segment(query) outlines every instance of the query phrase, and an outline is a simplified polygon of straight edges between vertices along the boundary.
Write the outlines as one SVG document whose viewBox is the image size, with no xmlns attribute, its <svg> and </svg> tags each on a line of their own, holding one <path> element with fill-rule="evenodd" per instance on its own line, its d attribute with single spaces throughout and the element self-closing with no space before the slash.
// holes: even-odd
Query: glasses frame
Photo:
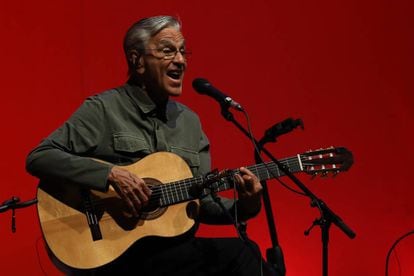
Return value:
<svg viewBox="0 0 414 276">
<path fill-rule="evenodd" d="M 159 59 L 169 60 L 173 60 L 176 56 L 179 52 L 180 53 L 185 61 L 187 61 L 192 52 L 185 49 L 181 49 L 164 47 L 162 48 L 149 48 L 145 49 L 145 55 L 149 55 Z M 149 51 L 156 51 L 161 54 L 160 55 L 160 56 L 147 52 Z"/>
</svg>

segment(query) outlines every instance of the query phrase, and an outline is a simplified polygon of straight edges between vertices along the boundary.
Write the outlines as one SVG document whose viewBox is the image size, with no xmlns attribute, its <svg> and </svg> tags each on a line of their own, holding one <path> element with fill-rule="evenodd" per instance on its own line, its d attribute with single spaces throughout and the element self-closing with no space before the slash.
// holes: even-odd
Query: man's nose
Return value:
<svg viewBox="0 0 414 276">
<path fill-rule="evenodd" d="M 184 64 L 186 63 L 186 59 L 182 52 L 181 51 L 177 51 L 173 59 L 173 62 L 177 63 Z"/>
</svg>

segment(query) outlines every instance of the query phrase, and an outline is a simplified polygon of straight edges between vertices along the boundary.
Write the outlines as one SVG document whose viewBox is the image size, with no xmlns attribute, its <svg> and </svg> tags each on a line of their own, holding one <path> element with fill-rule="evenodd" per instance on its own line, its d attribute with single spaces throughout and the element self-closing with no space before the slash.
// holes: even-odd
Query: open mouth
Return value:
<svg viewBox="0 0 414 276">
<path fill-rule="evenodd" d="M 183 72 L 181 71 L 183 70 L 171 70 L 167 72 L 167 75 L 171 78 L 175 80 L 180 80 Z"/>
</svg>

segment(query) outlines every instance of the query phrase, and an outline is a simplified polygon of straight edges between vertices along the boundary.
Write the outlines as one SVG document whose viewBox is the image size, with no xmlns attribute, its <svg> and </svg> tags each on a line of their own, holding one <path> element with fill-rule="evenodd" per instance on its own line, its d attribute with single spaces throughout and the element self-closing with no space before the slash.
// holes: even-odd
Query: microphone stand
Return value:
<svg viewBox="0 0 414 276">
<path fill-rule="evenodd" d="M 274 269 L 278 274 L 278 275 L 282 276 L 286 275 L 286 270 L 282 248 L 281 248 L 279 243 L 277 234 L 276 225 L 272 209 L 271 202 L 267 186 L 267 182 L 264 180 L 260 180 L 263 188 L 262 193 L 264 207 L 267 220 L 268 224 L 268 228 L 270 235 L 272 247 L 266 249 L 266 257 L 267 261 Z M 259 154 L 256 150 L 254 154 L 256 163 L 258 164 L 261 162 Z M 258 150 L 262 150 L 262 146 L 260 146 Z"/>
<path fill-rule="evenodd" d="M 0 206 L 0 213 L 6 212 L 7 211 L 11 209 L 12 211 L 12 216 L 11 229 L 14 234 L 16 231 L 16 226 L 15 209 L 18 209 L 27 207 L 33 204 L 37 203 L 37 199 L 34 199 L 23 202 L 22 201 L 21 203 L 19 198 L 15 196 L 12 197 L 12 198 L 3 202 Z"/>
<path fill-rule="evenodd" d="M 277 165 L 279 169 L 299 187 L 311 200 L 311 207 L 318 207 L 321 213 L 321 217 L 315 220 L 312 225 L 305 233 L 305 235 L 316 225 L 321 226 L 322 242 L 322 276 L 328 276 L 328 253 L 329 231 L 332 223 L 342 230 L 349 238 L 353 239 L 356 235 L 342 220 L 339 216 L 334 213 L 327 205 L 312 192 L 296 177 L 265 148 L 260 149 Z M 238 122 L 234 118 L 233 114 L 229 110 L 229 106 L 225 104 L 221 104 L 221 114 L 226 120 L 232 122 L 241 132 L 254 141 L 255 145 L 258 146 L 259 144 L 255 138 Z M 263 197 L 264 202 L 266 199 L 265 205 L 267 217 L 272 216 L 271 212 L 269 212 L 268 207 L 272 207 L 270 205 L 269 195 Z M 284 269 L 284 265 L 283 267 L 278 267 L 279 270 Z M 277 232 L 272 230 L 271 233 L 275 234 Z M 278 253 L 276 249 L 272 253 Z M 281 259 L 279 263 L 284 263 Z M 283 258 L 283 254 L 279 255 Z M 281 265 L 279 264 L 271 264 L 274 265 Z"/>
</svg>

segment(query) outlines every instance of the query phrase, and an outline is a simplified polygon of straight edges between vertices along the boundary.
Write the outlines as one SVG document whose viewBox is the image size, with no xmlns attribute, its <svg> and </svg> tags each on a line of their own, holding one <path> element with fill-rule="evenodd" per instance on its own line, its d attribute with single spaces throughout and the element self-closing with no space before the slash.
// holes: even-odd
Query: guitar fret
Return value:
<svg viewBox="0 0 414 276">
<path fill-rule="evenodd" d="M 197 177 L 195 178 L 190 178 L 181 180 L 163 185 L 161 185 L 161 194 L 160 203 L 162 206 L 166 206 L 195 198 L 190 193 L 190 189 L 195 185 L 202 186 L 204 182 L 204 177 Z M 266 163 L 257 164 L 247 167 L 247 168 L 257 175 L 260 180 L 267 180 L 276 177 L 282 177 L 284 174 L 274 162 L 268 162 Z M 296 157 L 279 160 L 280 162 L 290 170 L 294 172 L 303 171 L 303 168 L 296 158 Z M 231 188 L 233 183 L 226 178 L 222 178 L 210 186 L 217 192 L 227 190 Z M 206 195 L 210 192 L 208 188 L 204 188 L 201 195 Z M 235 169 L 231 171 L 234 174 L 239 174 L 241 170 Z"/>
<path fill-rule="evenodd" d="M 176 185 L 170 185 L 175 189 L 173 190 L 172 188 L 172 194 L 173 200 L 175 199 L 175 201 L 178 201 L 179 199 L 178 191 L 177 190 Z M 174 197 L 174 191 L 176 196 L 177 197 Z"/>
<path fill-rule="evenodd" d="M 166 185 L 166 192 L 168 201 L 166 202 L 169 204 L 173 203 L 173 197 L 172 199 L 171 188 L 169 184 L 167 187 Z"/>
<path fill-rule="evenodd" d="M 277 172 L 276 175 L 278 177 L 282 176 L 281 175 L 281 172 L 278 166 L 275 164 L 275 168 Z"/>
<path fill-rule="evenodd" d="M 256 165 L 255 167 L 255 171 L 256 171 L 255 175 L 259 175 L 259 172 Z"/>
<path fill-rule="evenodd" d="M 187 180 L 184 187 L 183 188 L 185 192 L 185 194 L 183 194 L 183 199 L 181 200 L 189 200 L 191 197 L 189 193 L 189 190 L 192 186 L 194 182 L 197 182 L 197 178 L 195 178 Z"/>
<path fill-rule="evenodd" d="M 267 175 L 267 179 L 270 179 L 269 171 L 266 167 L 266 171 L 265 169 Z"/>
<path fill-rule="evenodd" d="M 185 198 L 183 192 L 182 185 L 180 185 L 179 188 L 180 193 L 181 197 L 181 200 L 184 200 Z M 184 187 L 186 187 L 185 182 L 185 180 L 183 184 L 184 184 Z"/>
<path fill-rule="evenodd" d="M 188 190 L 189 192 L 189 190 L 186 186 L 184 190 L 186 194 L 185 198 L 188 199 L 190 198 L 189 194 Z"/>
<path fill-rule="evenodd" d="M 168 184 L 170 185 L 166 185 L 166 188 L 168 196 L 168 203 L 170 206 L 173 202 L 174 204 L 174 199 L 173 188 L 172 186 L 174 185 Z"/>
<path fill-rule="evenodd" d="M 256 174 L 259 178 L 259 180 L 266 180 L 275 177 L 280 177 L 285 175 L 274 162 L 269 162 L 267 163 L 263 163 L 254 165 L 248 168 L 253 171 L 254 169 L 256 172 Z M 288 167 L 289 170 L 294 172 L 303 171 L 303 167 L 298 162 L 294 156 L 293 158 L 289 158 L 280 160 L 280 161 L 284 166 Z"/>
<path fill-rule="evenodd" d="M 183 200 L 182 195 L 181 189 L 184 184 L 185 186 L 186 180 L 182 180 L 184 181 L 179 181 L 173 184 L 176 195 L 176 197 L 174 198 L 176 202 L 182 201 Z"/>
<path fill-rule="evenodd" d="M 166 186 L 164 190 L 165 192 L 164 196 L 165 195 L 166 196 L 165 200 L 167 205 L 169 205 L 172 201 L 170 199 L 170 195 L 169 186 Z"/>
<path fill-rule="evenodd" d="M 194 185 L 202 185 L 204 180 L 200 177 L 196 177 L 198 178 L 186 179 L 166 184 L 160 186 L 161 190 L 161 195 L 160 204 L 163 206 L 171 205 L 177 203 L 188 200 L 193 199 L 193 198 L 189 193 L 190 188 Z"/>
<path fill-rule="evenodd" d="M 167 205 L 166 203 L 165 196 L 165 192 L 164 185 L 161 185 L 160 188 L 161 194 L 160 205 L 162 206 Z"/>
<path fill-rule="evenodd" d="M 153 193 L 152 198 L 154 197 L 154 193 L 156 192 L 160 193 L 159 200 L 159 205 L 162 206 L 164 205 L 163 196 L 164 198 L 163 191 L 163 185 L 158 185 L 160 186 L 156 186 L 156 189 L 153 189 Z"/>
</svg>

